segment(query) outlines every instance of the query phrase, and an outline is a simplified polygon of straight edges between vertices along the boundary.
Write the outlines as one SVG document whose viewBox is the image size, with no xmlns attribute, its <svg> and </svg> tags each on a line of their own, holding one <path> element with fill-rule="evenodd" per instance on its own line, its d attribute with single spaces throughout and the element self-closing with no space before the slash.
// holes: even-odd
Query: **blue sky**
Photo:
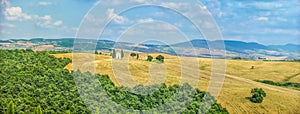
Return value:
<svg viewBox="0 0 300 114">
<path fill-rule="evenodd" d="M 37 38 L 37 37 L 48 38 L 67 38 L 74 37 L 81 26 L 82 20 L 93 22 L 84 31 L 80 31 L 80 34 L 86 34 L 87 37 L 91 34 L 100 34 L 100 30 L 94 30 L 98 24 L 104 23 L 98 15 L 105 15 L 113 18 L 113 22 L 109 23 L 100 38 L 106 39 L 135 42 L 144 42 L 148 40 L 161 40 L 167 43 L 174 43 L 184 41 L 184 37 L 191 39 L 204 39 L 203 35 L 195 29 L 193 25 L 188 19 L 182 18 L 182 15 L 170 10 L 159 7 L 145 7 L 135 8 L 121 13 L 117 13 L 120 8 L 125 6 L 131 2 L 140 4 L 147 3 L 153 3 L 172 8 L 179 8 L 183 10 L 188 9 L 191 4 L 195 4 L 192 0 L 188 0 L 184 2 L 177 0 L 160 1 L 156 0 L 128 0 L 125 4 L 123 0 L 100 0 L 100 3 L 107 5 L 103 6 L 99 6 L 99 0 L 1 0 L 0 33 L 0 39 Z M 237 40 L 251 42 L 256 42 L 269 45 L 274 44 L 288 44 L 286 43 L 300 44 L 300 0 L 201 0 L 197 3 L 204 9 L 210 12 L 219 28 L 225 40 Z M 99 10 L 91 11 L 89 15 L 86 14 L 92 9 L 94 10 L 100 7 Z M 203 26 L 209 26 L 209 24 L 204 23 Z M 101 8 L 105 9 L 107 6 L 106 10 L 101 10 Z M 202 12 L 197 10 L 193 12 Z"/>
</svg>

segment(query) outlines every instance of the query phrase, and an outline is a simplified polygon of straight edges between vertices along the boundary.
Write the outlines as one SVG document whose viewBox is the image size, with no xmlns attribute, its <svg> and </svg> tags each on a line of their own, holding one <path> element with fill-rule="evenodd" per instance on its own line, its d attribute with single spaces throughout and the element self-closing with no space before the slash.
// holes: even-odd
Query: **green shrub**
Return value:
<svg viewBox="0 0 300 114">
<path fill-rule="evenodd" d="M 130 56 L 133 57 L 137 56 L 137 54 L 135 53 L 131 53 Z"/>
<path fill-rule="evenodd" d="M 160 55 L 159 54 L 156 58 L 156 60 L 161 61 L 159 62 L 164 63 L 164 56 Z"/>
<path fill-rule="evenodd" d="M 266 97 L 266 94 L 262 88 L 255 88 L 251 90 L 252 96 L 250 99 L 250 101 L 254 102 L 255 103 L 261 103 L 262 102 L 264 97 Z"/>
<path fill-rule="evenodd" d="M 150 61 L 150 63 L 153 59 L 153 57 L 149 55 L 147 57 L 147 61 Z"/>
</svg>

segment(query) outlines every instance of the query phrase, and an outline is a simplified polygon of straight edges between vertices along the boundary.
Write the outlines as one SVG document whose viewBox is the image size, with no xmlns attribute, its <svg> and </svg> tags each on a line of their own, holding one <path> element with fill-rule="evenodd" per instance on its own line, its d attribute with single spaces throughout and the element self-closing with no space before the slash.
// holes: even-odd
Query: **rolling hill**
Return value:
<svg viewBox="0 0 300 114">
<path fill-rule="evenodd" d="M 276 82 L 284 82 L 288 79 L 291 82 L 299 83 L 299 77 L 300 70 L 298 69 L 300 64 L 297 62 L 275 62 L 263 61 L 227 60 L 227 68 L 224 83 L 219 96 L 218 95 L 217 101 L 231 113 L 299 113 L 300 91 L 289 88 L 280 87 L 257 82 L 254 80 L 263 80 L 267 79 Z M 80 69 L 82 71 L 91 71 L 91 65 L 95 65 L 96 69 L 93 73 L 108 74 L 115 84 L 122 86 L 133 86 L 137 84 L 149 85 L 164 82 L 168 85 L 180 84 L 181 80 L 185 80 L 189 82 L 193 82 L 199 79 L 198 85 L 192 86 L 203 90 L 208 90 L 208 86 L 211 80 L 212 59 L 204 58 L 191 58 L 181 57 L 158 53 L 140 53 L 142 61 L 130 57 L 125 59 L 124 61 L 111 59 L 111 57 L 107 55 L 98 55 L 78 53 L 74 54 L 69 53 L 65 54 L 54 54 L 55 57 L 61 58 L 66 57 L 71 59 L 74 55 L 78 57 L 82 56 L 82 59 L 76 64 L 81 66 L 74 66 L 70 64 L 66 66 L 67 69 L 72 70 Z M 247 98 L 251 95 L 250 90 L 255 87 L 262 88 L 266 91 L 267 95 L 263 103 L 258 104 L 250 102 Z M 192 75 L 191 68 L 187 74 L 182 71 L 181 60 L 188 61 L 184 63 L 189 66 L 193 66 L 191 59 L 197 59 L 199 65 L 200 75 Z M 149 62 L 145 61 L 147 55 L 156 56 L 160 54 L 166 57 L 164 64 L 157 64 L 153 62 Z M 95 61 L 91 63 L 86 61 L 91 57 L 95 57 Z M 128 70 L 122 68 L 123 64 L 128 64 Z M 118 63 L 115 67 L 113 64 L 114 62 Z M 255 66 L 255 68 L 251 70 L 251 66 Z M 136 83 L 127 83 L 129 82 L 138 82 Z M 152 75 L 154 74 L 161 74 L 159 75 Z"/>
<path fill-rule="evenodd" d="M 253 59 L 266 58 L 270 60 L 289 60 L 300 59 L 300 44 L 273 45 L 269 45 L 269 46 L 253 42 L 234 41 L 230 40 L 218 41 L 212 41 L 197 39 L 195 40 L 168 45 L 154 44 L 138 44 L 126 42 L 116 42 L 108 40 L 93 40 L 93 43 L 97 42 L 96 50 L 105 50 L 110 51 L 114 48 L 119 48 L 136 51 L 143 52 L 153 52 L 164 53 L 174 55 L 180 55 L 192 57 L 209 57 L 213 56 L 221 58 L 232 58 L 237 57 L 249 59 Z M 24 39 L 7 41 L 2 39 L 1 42 L 16 44 L 17 42 L 21 41 L 25 43 L 27 42 L 32 43 L 43 45 L 54 45 L 54 47 L 59 47 L 66 48 L 72 51 L 75 39 L 73 38 L 53 39 L 33 38 L 35 39 L 25 40 Z M 214 51 L 218 52 L 224 51 L 224 48 L 226 52 L 226 56 L 222 55 L 212 55 L 210 51 Z M 210 50 L 208 45 L 214 45 L 215 48 L 212 50 Z M 60 48 L 56 49 L 55 48 L 51 50 L 59 51 Z M 19 47 L 22 48 L 36 48 L 34 47 Z M 90 45 L 87 43 L 82 43 L 82 45 Z M 219 46 L 224 43 L 225 47 Z M 95 50 L 94 48 L 89 50 Z M 1 46 L 3 49 L 3 45 L 0 45 Z"/>
</svg>

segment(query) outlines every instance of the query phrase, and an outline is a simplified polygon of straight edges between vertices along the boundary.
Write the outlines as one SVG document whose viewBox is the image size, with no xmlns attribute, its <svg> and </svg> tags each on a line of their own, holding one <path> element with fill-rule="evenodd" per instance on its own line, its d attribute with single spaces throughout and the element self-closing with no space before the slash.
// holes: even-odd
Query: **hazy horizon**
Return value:
<svg viewBox="0 0 300 114">
<path fill-rule="evenodd" d="M 275 44 L 265 44 L 257 42 L 245 41 L 238 40 L 232 39 L 226 39 L 223 41 L 237 41 L 249 43 L 256 43 L 261 44 L 266 46 L 275 45 L 286 45 L 290 44 L 295 45 L 300 45 L 300 43 L 291 43 Z M 18 38 L 4 39 L 0 39 L 0 40 L 4 41 L 2 40 L 24 40 L 39 39 L 76 39 L 71 37 L 54 38 L 45 38 L 41 37 L 39 38 Z M 147 41 L 146 43 L 136 43 L 138 44 L 156 44 L 151 42 L 153 41 L 151 41 Z M 97 39 L 100 40 L 104 40 L 116 42 L 116 40 L 110 39 Z M 205 40 L 207 39 L 191 39 L 190 41 L 197 40 Z M 184 41 L 180 42 L 172 43 L 173 44 L 179 43 L 188 42 L 188 41 Z M 137 42 L 130 42 L 122 41 L 118 41 L 121 42 L 131 43 L 135 43 Z M 77 38 L 80 39 L 89 39 L 89 38 Z M 217 40 L 206 40 L 208 41 L 215 41 Z M 154 41 L 154 42 L 158 42 L 156 41 Z M 90 40 L 91 39 L 93 38 L 90 38 Z M 160 44 L 162 44 L 161 42 Z M 151 43 L 148 43 L 149 42 Z"/>
</svg>

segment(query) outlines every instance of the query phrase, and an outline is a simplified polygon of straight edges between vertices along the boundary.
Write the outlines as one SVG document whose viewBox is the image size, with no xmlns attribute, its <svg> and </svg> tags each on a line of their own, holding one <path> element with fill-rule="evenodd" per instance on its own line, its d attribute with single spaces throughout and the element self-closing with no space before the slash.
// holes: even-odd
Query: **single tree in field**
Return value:
<svg viewBox="0 0 300 114">
<path fill-rule="evenodd" d="M 121 58 L 124 58 L 124 52 L 122 48 L 121 53 Z"/>
<path fill-rule="evenodd" d="M 97 50 L 96 49 L 95 54 L 99 54 Z"/>
<path fill-rule="evenodd" d="M 150 63 L 153 59 L 153 57 L 149 55 L 147 57 L 147 61 L 150 61 Z"/>
<path fill-rule="evenodd" d="M 112 51 L 112 58 L 116 58 L 116 52 L 114 48 Z"/>
<path fill-rule="evenodd" d="M 132 57 L 134 57 L 138 54 L 134 53 L 131 53 L 130 56 Z"/>
<path fill-rule="evenodd" d="M 137 61 L 139 58 L 139 54 L 135 55 L 137 56 Z"/>
<path fill-rule="evenodd" d="M 261 103 L 263 101 L 263 97 L 266 97 L 266 94 L 262 88 L 255 88 L 251 90 L 252 96 L 250 99 L 250 101 L 251 101 L 255 103 Z"/>
<path fill-rule="evenodd" d="M 7 105 L 7 113 L 5 114 L 15 114 L 14 105 L 13 101 L 9 101 L 11 102 Z"/>
<path fill-rule="evenodd" d="M 156 60 L 161 61 L 159 62 L 164 63 L 164 56 L 160 55 L 159 54 L 156 58 Z"/>
<path fill-rule="evenodd" d="M 37 108 L 36 106 L 35 113 L 36 114 L 43 114 L 42 111 L 42 109 L 40 105 L 39 104 Z"/>
</svg>

